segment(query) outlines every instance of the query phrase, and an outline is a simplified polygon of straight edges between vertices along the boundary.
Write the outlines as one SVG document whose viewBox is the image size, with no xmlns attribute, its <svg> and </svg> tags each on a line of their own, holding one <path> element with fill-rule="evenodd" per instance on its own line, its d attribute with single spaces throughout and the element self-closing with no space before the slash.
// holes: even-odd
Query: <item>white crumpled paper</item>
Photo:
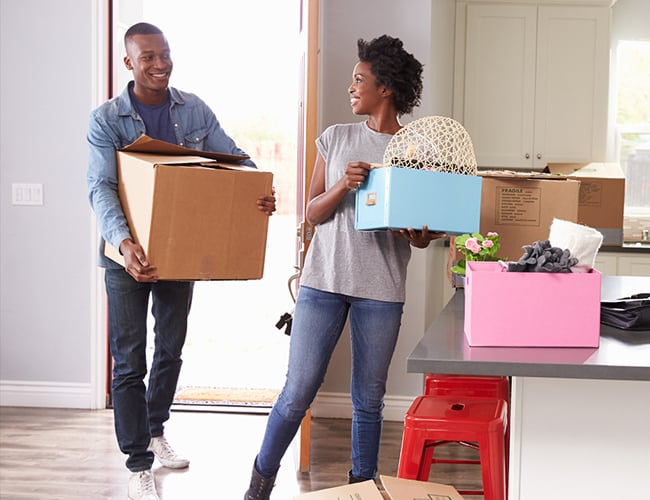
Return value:
<svg viewBox="0 0 650 500">
<path fill-rule="evenodd" d="M 568 221 L 554 218 L 550 227 L 549 238 L 551 245 L 563 249 L 568 249 L 570 252 L 570 256 L 578 259 L 578 263 L 572 267 L 572 272 L 588 272 L 594 267 L 597 254 L 603 242 L 603 234 L 593 228 Z"/>
</svg>

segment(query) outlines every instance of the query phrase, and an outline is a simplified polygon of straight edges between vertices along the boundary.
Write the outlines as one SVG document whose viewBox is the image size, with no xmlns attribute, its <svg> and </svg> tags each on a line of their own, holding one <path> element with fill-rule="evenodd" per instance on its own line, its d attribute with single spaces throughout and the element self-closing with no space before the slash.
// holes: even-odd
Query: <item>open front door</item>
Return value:
<svg viewBox="0 0 650 500">
<path fill-rule="evenodd" d="M 311 239 L 313 228 L 305 221 L 305 210 L 316 154 L 315 142 L 317 130 L 317 93 L 318 41 L 318 0 L 300 0 L 300 52 L 298 137 L 297 186 L 296 208 L 297 220 L 297 240 L 296 265 L 300 271 Z M 310 467 L 310 441 L 311 409 L 303 420 L 300 432 L 300 451 L 299 468 L 300 472 L 308 472 Z M 295 282 L 296 290 L 299 285 L 299 277 Z"/>
<path fill-rule="evenodd" d="M 301 52 L 300 57 L 299 108 L 298 125 L 297 186 L 296 209 L 298 229 L 298 245 L 296 258 L 297 266 L 301 269 L 304 262 L 304 258 L 312 235 L 312 229 L 305 220 L 305 211 L 310 183 L 316 158 L 317 110 L 318 24 L 318 0 L 300 0 L 301 6 L 300 37 Z"/>
</svg>

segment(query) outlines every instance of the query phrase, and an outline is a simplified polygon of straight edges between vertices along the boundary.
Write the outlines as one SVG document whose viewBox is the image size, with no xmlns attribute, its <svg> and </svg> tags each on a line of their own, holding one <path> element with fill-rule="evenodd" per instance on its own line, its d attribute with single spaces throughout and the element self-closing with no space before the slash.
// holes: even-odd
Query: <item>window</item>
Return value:
<svg viewBox="0 0 650 500">
<path fill-rule="evenodd" d="M 615 48 L 615 96 L 616 100 L 615 111 L 616 120 L 615 131 L 615 156 L 626 175 L 626 184 L 624 237 L 626 241 L 635 241 L 648 240 L 648 229 L 650 229 L 650 41 L 639 41 L 619 40 Z"/>
<path fill-rule="evenodd" d="M 650 42 L 635 42 L 623 41 L 618 44 L 616 55 L 616 129 L 617 157 L 626 174 L 627 180 L 626 207 L 629 213 L 650 211 Z"/>
</svg>

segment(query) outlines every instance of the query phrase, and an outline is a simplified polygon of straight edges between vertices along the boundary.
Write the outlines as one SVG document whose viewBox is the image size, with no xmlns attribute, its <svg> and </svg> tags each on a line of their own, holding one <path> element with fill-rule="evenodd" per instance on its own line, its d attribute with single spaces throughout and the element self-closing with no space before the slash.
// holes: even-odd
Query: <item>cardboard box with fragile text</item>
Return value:
<svg viewBox="0 0 650 500">
<path fill-rule="evenodd" d="M 491 231 L 499 233 L 501 246 L 498 256 L 503 259 L 517 261 L 523 254 L 522 247 L 548 238 L 553 218 L 577 222 L 580 181 L 547 174 L 491 171 L 481 173 L 483 178 L 481 202 L 480 232 L 484 235 Z"/>
</svg>

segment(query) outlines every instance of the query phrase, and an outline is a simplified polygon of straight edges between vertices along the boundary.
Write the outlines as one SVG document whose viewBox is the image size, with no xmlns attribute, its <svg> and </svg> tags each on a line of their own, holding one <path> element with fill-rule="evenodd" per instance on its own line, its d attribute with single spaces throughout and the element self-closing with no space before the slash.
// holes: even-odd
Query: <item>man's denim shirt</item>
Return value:
<svg viewBox="0 0 650 500">
<path fill-rule="evenodd" d="M 117 249 L 124 239 L 132 237 L 118 197 L 117 178 L 116 151 L 130 144 L 146 132 L 144 122 L 132 106 L 128 86 L 120 95 L 104 103 L 91 113 L 87 138 L 89 146 L 89 160 L 87 172 L 87 180 L 90 203 L 97 217 L 101 238 L 99 252 L 99 266 L 110 268 L 117 268 L 121 266 L 104 256 L 105 240 Z M 240 155 L 246 155 L 225 132 L 209 107 L 196 95 L 180 91 L 170 86 L 170 113 L 178 145 L 192 149 Z M 247 160 L 241 163 L 255 167 L 254 161 Z"/>
</svg>

